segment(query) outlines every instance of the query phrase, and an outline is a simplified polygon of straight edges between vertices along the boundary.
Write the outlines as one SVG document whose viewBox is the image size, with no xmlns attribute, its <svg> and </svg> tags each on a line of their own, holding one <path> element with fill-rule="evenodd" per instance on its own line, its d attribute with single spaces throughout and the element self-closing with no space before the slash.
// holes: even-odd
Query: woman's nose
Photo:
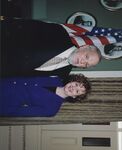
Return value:
<svg viewBox="0 0 122 150">
<path fill-rule="evenodd" d="M 85 92 L 85 87 L 83 86 L 81 86 L 79 90 L 83 92 Z"/>
</svg>

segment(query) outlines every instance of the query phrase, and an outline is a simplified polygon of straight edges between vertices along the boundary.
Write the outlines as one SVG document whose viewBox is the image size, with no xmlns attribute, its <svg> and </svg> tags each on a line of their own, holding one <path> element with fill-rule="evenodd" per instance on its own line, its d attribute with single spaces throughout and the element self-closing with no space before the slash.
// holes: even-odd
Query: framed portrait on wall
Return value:
<svg viewBox="0 0 122 150">
<path fill-rule="evenodd" d="M 118 42 L 118 43 L 109 44 L 101 46 L 99 48 L 101 52 L 103 58 L 111 60 L 114 59 L 118 59 L 122 57 L 122 42 Z"/>
<path fill-rule="evenodd" d="M 111 11 L 116 11 L 120 9 L 122 9 L 122 0 L 100 0 L 101 3 L 104 8 Z"/>
</svg>

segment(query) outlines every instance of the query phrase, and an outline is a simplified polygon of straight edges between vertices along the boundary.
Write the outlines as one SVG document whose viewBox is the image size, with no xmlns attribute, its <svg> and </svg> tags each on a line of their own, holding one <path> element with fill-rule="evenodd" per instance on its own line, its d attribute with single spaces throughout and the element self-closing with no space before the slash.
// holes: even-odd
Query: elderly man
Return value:
<svg viewBox="0 0 122 150">
<path fill-rule="evenodd" d="M 13 19 L 3 19 L 1 23 L 2 33 L 2 59 L 1 63 L 2 67 L 1 74 L 3 77 L 10 76 L 17 76 L 50 75 L 57 75 L 61 76 L 64 75 L 68 75 L 72 68 L 72 66 L 80 67 L 85 68 L 89 67 L 94 66 L 99 63 L 101 57 L 100 53 L 96 47 L 94 46 L 88 45 L 84 45 L 80 47 L 76 47 L 72 41 L 71 37 L 70 37 L 68 32 L 66 30 L 63 25 L 61 25 L 53 23 L 47 23 L 40 21 L 33 20 Z"/>
<path fill-rule="evenodd" d="M 73 66 L 84 68 L 91 67 L 96 65 L 100 62 L 101 58 L 101 54 L 99 50 L 101 50 L 101 45 L 105 45 L 110 43 L 114 43 L 122 41 L 122 30 L 117 29 L 113 30 L 111 28 L 105 29 L 107 28 L 96 28 L 98 27 L 92 28 L 87 28 L 80 25 L 68 24 L 64 24 L 48 23 L 40 21 L 34 20 L 12 19 L 5 19 L 3 18 L 1 22 L 2 33 L 1 38 L 2 36 L 2 50 L 1 69 L 1 73 L 2 77 L 11 76 L 22 76 L 49 75 L 53 75 L 64 76 L 68 75 L 71 70 Z"/>
</svg>

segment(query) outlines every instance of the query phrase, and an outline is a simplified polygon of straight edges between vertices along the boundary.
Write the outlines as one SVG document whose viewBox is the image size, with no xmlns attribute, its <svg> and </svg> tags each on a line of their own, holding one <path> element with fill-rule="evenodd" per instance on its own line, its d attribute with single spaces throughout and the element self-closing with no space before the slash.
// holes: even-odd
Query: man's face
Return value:
<svg viewBox="0 0 122 150">
<path fill-rule="evenodd" d="M 69 59 L 71 65 L 78 67 L 87 68 L 93 66 L 94 66 L 99 63 L 99 61 L 100 59 L 98 54 L 96 50 L 95 51 L 96 47 L 88 45 L 86 45 L 81 47 L 77 50 L 79 51 L 74 52 Z"/>
</svg>

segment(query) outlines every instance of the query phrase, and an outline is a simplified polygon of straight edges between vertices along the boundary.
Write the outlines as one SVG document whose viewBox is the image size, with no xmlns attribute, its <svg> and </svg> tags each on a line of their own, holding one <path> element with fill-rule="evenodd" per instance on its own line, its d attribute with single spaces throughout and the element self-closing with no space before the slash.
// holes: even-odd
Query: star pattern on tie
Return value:
<svg viewBox="0 0 122 150">
<path fill-rule="evenodd" d="M 94 27 L 91 32 L 86 32 L 85 35 L 96 36 L 110 36 L 115 38 L 118 42 L 121 41 L 122 41 L 122 29 L 116 29 L 108 28 L 104 28 L 100 27 L 102 28 Z"/>
</svg>

